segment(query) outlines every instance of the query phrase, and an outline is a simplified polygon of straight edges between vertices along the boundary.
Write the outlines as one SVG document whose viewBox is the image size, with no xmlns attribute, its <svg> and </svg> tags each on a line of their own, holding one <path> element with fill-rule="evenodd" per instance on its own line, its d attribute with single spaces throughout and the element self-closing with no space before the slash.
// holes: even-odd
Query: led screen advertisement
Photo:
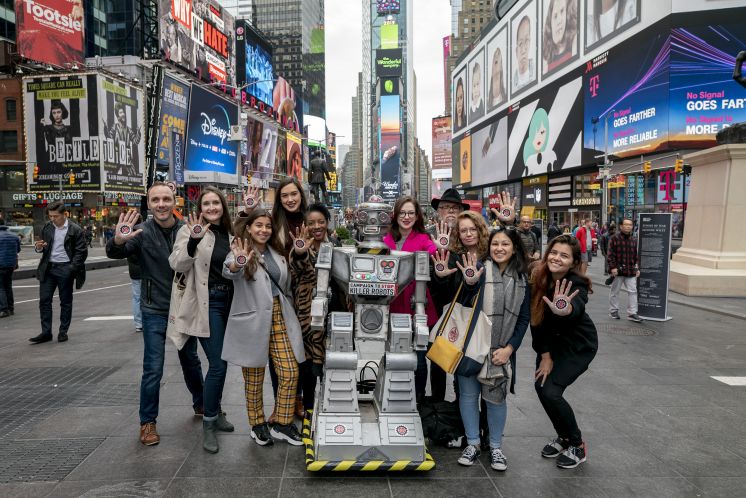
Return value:
<svg viewBox="0 0 746 498">
<path fill-rule="evenodd" d="M 273 105 L 272 99 L 274 84 L 273 79 L 274 72 L 272 60 L 272 46 L 261 39 L 246 20 L 238 20 L 236 27 L 236 60 L 238 85 L 250 84 L 246 90 L 267 105 Z"/>
<path fill-rule="evenodd" d="M 594 162 L 594 156 L 602 155 L 606 146 L 604 135 L 605 119 L 608 115 L 608 154 L 620 157 L 653 153 L 666 148 L 668 140 L 669 60 L 671 42 L 666 24 L 659 24 L 638 37 L 614 48 L 588 62 L 584 69 L 583 83 L 584 89 L 584 147 L 590 154 L 585 157 L 586 162 Z"/>
<path fill-rule="evenodd" d="M 285 174 L 290 177 L 291 176 L 302 182 L 303 176 L 303 166 L 302 143 L 302 138 L 294 133 L 287 132 L 286 155 L 287 160 L 286 165 L 286 170 Z"/>
<path fill-rule="evenodd" d="M 381 49 L 394 49 L 399 48 L 398 31 L 398 24 L 385 24 L 380 27 Z"/>
<path fill-rule="evenodd" d="M 508 119 L 504 112 L 490 123 L 471 135 L 471 186 L 481 186 L 506 180 L 508 176 Z"/>
<path fill-rule="evenodd" d="M 83 38 L 84 24 L 84 13 L 82 0 L 44 0 L 40 2 L 33 0 L 15 0 L 15 20 L 17 32 L 17 50 L 22 57 L 62 67 L 75 63 L 83 64 L 84 60 L 84 42 Z"/>
<path fill-rule="evenodd" d="M 452 148 L 451 141 L 451 120 L 450 116 L 432 118 L 432 170 L 451 169 L 451 152 Z"/>
<path fill-rule="evenodd" d="M 309 53 L 303 53 L 303 67 L 306 84 L 303 94 L 304 104 L 308 105 L 301 114 L 312 114 L 325 118 L 326 114 L 325 85 L 325 31 L 323 25 L 318 25 L 311 30 L 310 48 Z"/>
<path fill-rule="evenodd" d="M 120 82 L 109 77 L 100 76 L 99 81 L 99 109 L 101 113 L 101 151 L 103 167 L 105 176 L 104 185 L 105 190 L 121 192 L 144 193 L 144 107 L 143 93 L 139 88 Z"/>
<path fill-rule="evenodd" d="M 242 176 L 250 175 L 259 179 L 271 179 L 274 166 L 278 136 L 278 130 L 277 126 L 265 123 L 261 121 L 249 118 L 245 130 L 247 138 L 247 153 L 242 172 Z"/>
<path fill-rule="evenodd" d="M 235 183 L 239 142 L 230 141 L 230 126 L 237 123 L 237 106 L 213 93 L 193 84 L 191 91 L 187 128 L 185 167 L 185 182 L 199 182 L 210 181 L 224 183 Z"/>
<path fill-rule="evenodd" d="M 398 13 L 400 10 L 400 0 L 377 0 L 376 5 L 377 3 L 377 13 Z"/>
<path fill-rule="evenodd" d="M 379 77 L 399 77 L 402 73 L 402 49 L 380 49 L 376 51 L 376 75 Z"/>
<path fill-rule="evenodd" d="M 173 132 L 181 135 L 181 143 L 183 147 L 186 129 L 190 91 L 190 86 L 167 75 L 164 76 L 161 106 L 161 113 L 159 123 L 157 154 L 157 163 L 163 165 L 170 165 L 171 138 Z M 184 151 L 180 149 L 181 157 Z"/>
<path fill-rule="evenodd" d="M 99 135 L 101 123 L 97 93 L 97 76 L 93 74 L 78 74 L 72 75 L 23 79 L 26 150 L 29 170 L 27 176 L 29 192 L 40 192 L 65 190 L 101 192 L 101 152 Z M 74 175 L 74 184 L 70 184 L 69 175 L 72 171 Z"/>
<path fill-rule="evenodd" d="M 195 74 L 201 80 L 223 82 L 233 86 L 235 80 L 235 33 L 234 18 L 215 1 L 205 0 L 160 0 L 160 44 L 163 58 Z"/>
<path fill-rule="evenodd" d="M 400 97 L 396 95 L 389 95 L 380 97 L 380 135 L 379 139 L 380 145 L 381 185 L 380 192 L 385 202 L 394 202 L 400 195 L 400 174 L 401 132 L 400 107 Z"/>
</svg>

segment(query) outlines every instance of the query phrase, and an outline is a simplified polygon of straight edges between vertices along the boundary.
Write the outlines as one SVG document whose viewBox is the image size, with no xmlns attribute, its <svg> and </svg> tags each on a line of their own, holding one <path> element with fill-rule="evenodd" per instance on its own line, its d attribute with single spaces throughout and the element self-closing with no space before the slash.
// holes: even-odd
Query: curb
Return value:
<svg viewBox="0 0 746 498">
<path fill-rule="evenodd" d="M 124 266 L 128 265 L 126 259 L 119 260 L 108 259 L 87 263 L 86 264 L 86 271 Z M 13 280 L 27 279 L 36 277 L 36 267 L 30 268 L 20 270 L 16 270 L 13 274 Z"/>
</svg>

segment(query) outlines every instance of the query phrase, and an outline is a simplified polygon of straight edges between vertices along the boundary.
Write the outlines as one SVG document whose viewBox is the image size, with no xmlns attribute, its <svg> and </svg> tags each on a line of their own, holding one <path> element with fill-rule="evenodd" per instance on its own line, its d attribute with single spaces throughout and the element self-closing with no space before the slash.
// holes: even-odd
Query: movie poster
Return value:
<svg viewBox="0 0 746 498">
<path fill-rule="evenodd" d="M 286 164 L 287 170 L 286 172 L 287 176 L 291 176 L 301 181 L 303 176 L 303 159 L 301 145 L 302 147 L 302 141 L 301 137 L 290 132 L 287 132 L 287 160 Z"/>
<path fill-rule="evenodd" d="M 67 67 L 74 63 L 83 64 L 84 60 L 84 12 L 82 0 L 44 0 L 42 4 L 34 0 L 15 0 L 15 20 L 17 32 L 17 50 L 21 57 L 62 67 Z"/>
<path fill-rule="evenodd" d="M 157 163 L 166 166 L 170 165 L 170 151 L 171 147 L 170 138 L 174 132 L 182 136 L 181 144 L 183 147 L 186 130 L 190 92 L 190 86 L 169 76 L 164 75 L 161 108 L 159 123 L 157 154 Z M 180 150 L 182 157 L 184 151 Z"/>
<path fill-rule="evenodd" d="M 385 202 L 394 202 L 400 195 L 400 177 L 401 143 L 400 95 L 387 95 L 380 98 L 380 148 L 381 194 Z"/>
<path fill-rule="evenodd" d="M 247 144 L 247 160 L 241 173 L 245 176 L 249 174 L 254 178 L 270 180 L 272 176 L 275 158 L 278 137 L 277 126 L 266 124 L 261 121 L 249 118 L 246 128 Z"/>
<path fill-rule="evenodd" d="M 105 176 L 104 187 L 106 191 L 144 193 L 144 104 L 142 91 L 136 87 L 125 84 L 111 78 L 101 76 L 99 80 L 99 104 L 101 112 L 101 148 L 102 160 Z"/>
<path fill-rule="evenodd" d="M 101 191 L 101 154 L 99 136 L 100 117 L 97 94 L 97 76 L 93 74 L 79 74 L 74 75 L 34 78 L 23 78 L 26 147 L 28 164 L 28 188 L 30 192 L 64 191 Z M 71 172 L 75 177 L 70 180 Z"/>
</svg>

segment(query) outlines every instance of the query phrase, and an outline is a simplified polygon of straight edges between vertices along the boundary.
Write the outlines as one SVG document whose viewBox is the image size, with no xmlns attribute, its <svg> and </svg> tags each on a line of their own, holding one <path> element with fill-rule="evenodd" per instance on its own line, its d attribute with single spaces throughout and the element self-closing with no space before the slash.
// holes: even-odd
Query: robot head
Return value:
<svg viewBox="0 0 746 498">
<path fill-rule="evenodd" d="M 381 240 L 384 235 L 388 232 L 391 222 L 391 206 L 383 202 L 383 200 L 380 196 L 372 195 L 368 202 L 360 204 L 357 214 L 356 220 L 356 224 L 360 232 L 366 240 Z"/>
</svg>

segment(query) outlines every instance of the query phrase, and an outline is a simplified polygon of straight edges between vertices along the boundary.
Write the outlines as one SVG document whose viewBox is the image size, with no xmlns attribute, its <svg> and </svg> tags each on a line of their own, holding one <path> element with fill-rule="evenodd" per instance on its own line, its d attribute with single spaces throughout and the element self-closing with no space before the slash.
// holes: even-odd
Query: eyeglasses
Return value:
<svg viewBox="0 0 746 498">
<path fill-rule="evenodd" d="M 413 211 L 400 211 L 398 215 L 399 218 L 408 218 L 406 217 L 412 218 L 416 217 L 417 213 Z"/>
<path fill-rule="evenodd" d="M 461 208 L 461 206 L 455 205 L 449 205 L 445 206 L 443 205 L 439 205 L 437 210 L 441 210 L 451 212 L 459 212 Z"/>
<path fill-rule="evenodd" d="M 460 229 L 459 232 L 460 235 L 466 235 L 470 233 L 475 233 L 475 234 L 479 232 L 477 228 L 467 228 L 463 229 Z"/>
</svg>

